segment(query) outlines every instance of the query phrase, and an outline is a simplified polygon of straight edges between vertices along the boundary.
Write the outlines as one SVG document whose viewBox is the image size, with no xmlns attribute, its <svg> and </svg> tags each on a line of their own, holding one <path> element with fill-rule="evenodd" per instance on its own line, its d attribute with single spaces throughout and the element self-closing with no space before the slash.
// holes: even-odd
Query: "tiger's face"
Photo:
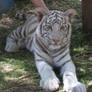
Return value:
<svg viewBox="0 0 92 92">
<path fill-rule="evenodd" d="M 67 12 L 56 11 L 58 10 L 51 10 L 53 11 L 49 11 L 49 12 L 43 19 L 40 26 L 41 31 L 40 32 L 41 36 L 47 41 L 49 45 L 57 46 L 61 46 L 68 43 L 70 41 L 71 31 L 71 20 L 69 15 L 67 14 L 65 13 Z M 71 12 L 70 13 L 71 15 Z"/>
</svg>

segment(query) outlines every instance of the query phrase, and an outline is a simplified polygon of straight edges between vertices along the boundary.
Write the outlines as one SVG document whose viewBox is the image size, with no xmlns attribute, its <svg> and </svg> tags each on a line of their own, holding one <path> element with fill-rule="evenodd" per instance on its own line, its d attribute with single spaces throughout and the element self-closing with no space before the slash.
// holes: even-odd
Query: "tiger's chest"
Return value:
<svg viewBox="0 0 92 92">
<path fill-rule="evenodd" d="M 69 52 L 68 46 L 69 47 L 67 44 L 62 46 L 60 45 L 49 45 L 48 42 L 47 42 L 38 36 L 36 35 L 35 34 L 34 41 L 33 40 L 34 44 L 33 49 L 34 47 L 33 53 L 34 53 L 38 54 L 36 55 L 36 59 L 39 61 L 40 60 L 45 60 L 43 61 L 47 62 L 52 65 L 57 66 L 61 66 L 65 61 L 66 63 L 69 58 L 68 54 Z"/>
<path fill-rule="evenodd" d="M 64 45 L 66 46 L 49 46 L 50 53 L 49 54 L 52 59 L 52 64 L 57 67 L 60 66 L 61 66 L 69 60 L 71 59 L 69 51 L 69 45 Z"/>
</svg>

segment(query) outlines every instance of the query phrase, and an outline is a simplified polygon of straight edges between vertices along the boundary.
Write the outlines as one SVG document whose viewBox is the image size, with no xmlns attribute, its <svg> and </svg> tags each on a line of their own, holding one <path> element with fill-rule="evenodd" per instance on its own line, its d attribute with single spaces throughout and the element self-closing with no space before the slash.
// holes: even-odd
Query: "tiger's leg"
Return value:
<svg viewBox="0 0 92 92">
<path fill-rule="evenodd" d="M 6 52 L 15 52 L 19 51 L 20 47 L 23 47 L 23 44 L 25 40 L 22 38 L 22 34 L 23 32 L 22 31 L 23 25 L 20 26 L 16 29 L 11 32 L 8 36 L 6 40 L 6 44 L 5 49 Z"/>
<path fill-rule="evenodd" d="M 79 82 L 78 81 L 77 79 L 75 67 L 72 61 L 67 63 L 61 68 L 61 75 L 63 75 L 63 81 L 64 87 L 63 88 L 64 92 L 87 92 L 86 89 L 85 85 Z"/>
<path fill-rule="evenodd" d="M 59 89 L 59 80 L 56 76 L 51 66 L 46 63 L 47 62 L 41 61 L 36 61 L 36 65 L 39 73 L 41 77 L 40 83 L 40 87 L 41 87 L 47 91 L 55 91 Z"/>
</svg>

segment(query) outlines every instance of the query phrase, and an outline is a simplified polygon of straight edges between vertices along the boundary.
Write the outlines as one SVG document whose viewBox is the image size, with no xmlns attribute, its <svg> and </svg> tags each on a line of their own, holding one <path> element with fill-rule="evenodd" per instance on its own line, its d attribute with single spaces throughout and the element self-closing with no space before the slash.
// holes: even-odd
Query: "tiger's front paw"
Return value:
<svg viewBox="0 0 92 92">
<path fill-rule="evenodd" d="M 66 92 L 87 92 L 85 85 L 79 82 L 71 86 L 70 84 L 67 88 L 65 85 L 63 91 Z"/>
<path fill-rule="evenodd" d="M 47 91 L 57 91 L 59 88 L 59 83 L 60 83 L 58 79 L 56 78 L 49 78 L 45 80 L 41 80 L 40 83 L 40 87 L 41 87 Z"/>
</svg>

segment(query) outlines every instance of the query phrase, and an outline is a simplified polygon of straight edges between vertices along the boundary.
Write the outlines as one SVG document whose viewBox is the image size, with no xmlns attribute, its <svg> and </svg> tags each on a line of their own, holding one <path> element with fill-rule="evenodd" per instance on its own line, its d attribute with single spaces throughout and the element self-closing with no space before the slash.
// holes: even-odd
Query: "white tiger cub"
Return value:
<svg viewBox="0 0 92 92">
<path fill-rule="evenodd" d="M 85 85 L 79 82 L 76 75 L 76 70 L 71 58 L 70 53 L 69 46 L 70 48 L 70 42 L 72 27 L 71 29 L 71 24 L 73 20 L 74 15 L 75 17 L 76 11 L 74 9 L 70 9 L 64 12 L 63 12 L 57 10 L 53 10 L 49 11 L 48 12 L 45 16 L 44 15 L 41 21 L 38 25 L 36 29 L 36 30 L 32 36 L 32 34 L 28 35 L 28 40 L 26 44 L 26 45 L 31 44 L 27 47 L 31 52 L 32 50 L 35 56 L 36 66 L 41 77 L 40 84 L 41 87 L 47 91 L 55 91 L 59 89 L 59 84 L 60 82 L 55 73 L 53 70 L 54 67 L 58 67 L 60 70 L 60 75 L 63 76 L 63 91 L 66 92 L 87 92 L 86 89 Z M 32 39 L 30 38 L 33 37 Z M 7 52 L 7 49 L 6 50 Z"/>
<path fill-rule="evenodd" d="M 59 87 L 59 80 L 55 74 L 55 72 L 53 70 L 54 67 L 59 67 L 60 69 L 60 75 L 63 76 L 63 85 L 64 83 L 63 91 L 66 92 L 86 92 L 86 88 L 84 84 L 80 83 L 77 78 L 76 73 L 75 67 L 73 63 L 71 58 L 69 48 L 70 44 L 71 30 L 72 32 L 71 24 L 73 21 L 73 17 L 75 16 L 76 12 L 74 9 L 70 9 L 64 12 L 59 11 L 55 10 L 49 11 L 47 15 L 43 17 L 42 21 L 41 21 L 36 30 L 33 43 L 34 43 L 34 52 L 36 64 L 38 71 L 41 77 L 40 86 L 44 89 L 48 91 L 54 91 L 58 89 Z"/>
</svg>

